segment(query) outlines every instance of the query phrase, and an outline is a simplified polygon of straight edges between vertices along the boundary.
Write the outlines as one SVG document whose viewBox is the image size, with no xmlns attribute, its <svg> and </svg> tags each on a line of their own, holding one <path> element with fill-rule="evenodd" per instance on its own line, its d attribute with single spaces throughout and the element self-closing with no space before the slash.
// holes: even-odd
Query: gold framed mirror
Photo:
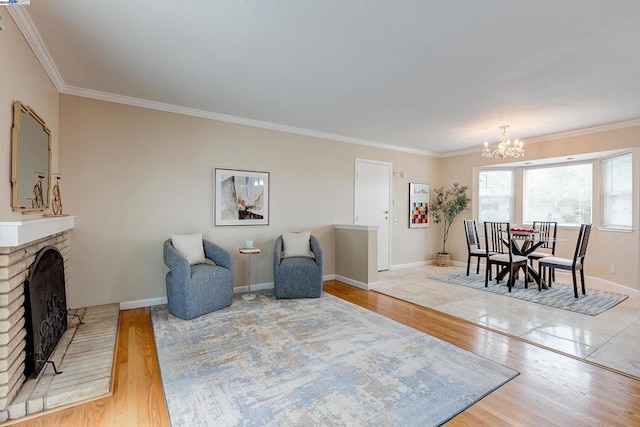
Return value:
<svg viewBox="0 0 640 427">
<path fill-rule="evenodd" d="M 45 123 L 33 109 L 16 100 L 13 104 L 12 153 L 11 175 L 12 191 L 12 210 L 25 213 L 45 211 L 49 206 L 51 154 L 51 133 Z"/>
</svg>

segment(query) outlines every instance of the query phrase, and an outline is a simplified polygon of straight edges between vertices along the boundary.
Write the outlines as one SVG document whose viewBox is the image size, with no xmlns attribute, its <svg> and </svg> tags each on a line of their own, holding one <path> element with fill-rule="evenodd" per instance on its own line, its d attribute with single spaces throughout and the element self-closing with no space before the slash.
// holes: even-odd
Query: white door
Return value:
<svg viewBox="0 0 640 427">
<path fill-rule="evenodd" d="M 392 167 L 390 163 L 359 159 L 356 159 L 355 168 L 355 224 L 378 226 L 378 271 L 389 270 L 390 246 L 390 221 L 391 179 Z"/>
</svg>

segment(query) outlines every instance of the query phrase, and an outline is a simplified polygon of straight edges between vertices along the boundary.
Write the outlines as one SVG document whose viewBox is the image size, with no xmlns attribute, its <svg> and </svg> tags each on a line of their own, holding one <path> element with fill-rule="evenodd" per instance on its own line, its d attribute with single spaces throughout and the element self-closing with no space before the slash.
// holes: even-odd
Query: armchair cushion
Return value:
<svg viewBox="0 0 640 427">
<path fill-rule="evenodd" d="M 171 240 L 174 248 L 178 250 L 182 256 L 186 258 L 190 265 L 205 263 L 205 254 L 203 244 L 202 233 L 194 233 L 196 234 L 180 235 L 171 235 Z"/>
<path fill-rule="evenodd" d="M 284 253 L 284 258 L 297 257 L 311 257 L 312 255 L 310 248 L 310 230 L 305 232 L 285 232 L 282 234 Z"/>
</svg>

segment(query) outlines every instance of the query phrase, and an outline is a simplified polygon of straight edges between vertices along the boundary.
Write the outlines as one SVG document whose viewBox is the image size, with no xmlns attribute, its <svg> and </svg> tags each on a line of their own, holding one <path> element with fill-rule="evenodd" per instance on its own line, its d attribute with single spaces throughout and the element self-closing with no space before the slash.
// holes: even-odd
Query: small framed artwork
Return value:
<svg viewBox="0 0 640 427">
<path fill-rule="evenodd" d="M 429 204 L 430 188 L 429 184 L 419 183 L 409 183 L 409 228 L 424 228 L 429 227 Z"/>
<path fill-rule="evenodd" d="M 264 172 L 215 168 L 215 189 L 214 226 L 263 225 L 269 225 L 269 172 Z"/>
</svg>

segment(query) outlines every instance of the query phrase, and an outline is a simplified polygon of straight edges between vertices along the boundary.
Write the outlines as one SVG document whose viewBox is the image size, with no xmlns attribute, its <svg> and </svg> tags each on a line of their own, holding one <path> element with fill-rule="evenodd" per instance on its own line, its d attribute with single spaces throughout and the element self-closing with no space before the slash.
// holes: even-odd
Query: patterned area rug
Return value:
<svg viewBox="0 0 640 427">
<path fill-rule="evenodd" d="M 262 291 L 254 301 L 244 301 L 236 295 L 231 307 L 188 321 L 181 320 L 169 314 L 166 305 L 150 307 L 164 392 L 172 426 L 224 426 L 405 425 L 428 426 L 443 423 L 516 376 L 518 372 L 328 294 L 317 299 L 275 300 L 271 291 Z"/>
<path fill-rule="evenodd" d="M 530 282 L 528 290 L 524 288 L 524 280 L 518 279 L 510 294 L 505 280 L 498 284 L 494 281 L 489 282 L 488 287 L 484 287 L 484 274 L 472 274 L 466 277 L 465 272 L 452 272 L 429 277 L 432 279 L 507 296 L 545 305 L 592 316 L 599 314 L 613 307 L 626 299 L 627 295 L 595 289 L 586 289 L 586 295 L 582 295 L 579 288 L 579 298 L 575 299 L 573 286 L 554 282 L 551 288 L 538 291 L 536 284 Z"/>
</svg>

